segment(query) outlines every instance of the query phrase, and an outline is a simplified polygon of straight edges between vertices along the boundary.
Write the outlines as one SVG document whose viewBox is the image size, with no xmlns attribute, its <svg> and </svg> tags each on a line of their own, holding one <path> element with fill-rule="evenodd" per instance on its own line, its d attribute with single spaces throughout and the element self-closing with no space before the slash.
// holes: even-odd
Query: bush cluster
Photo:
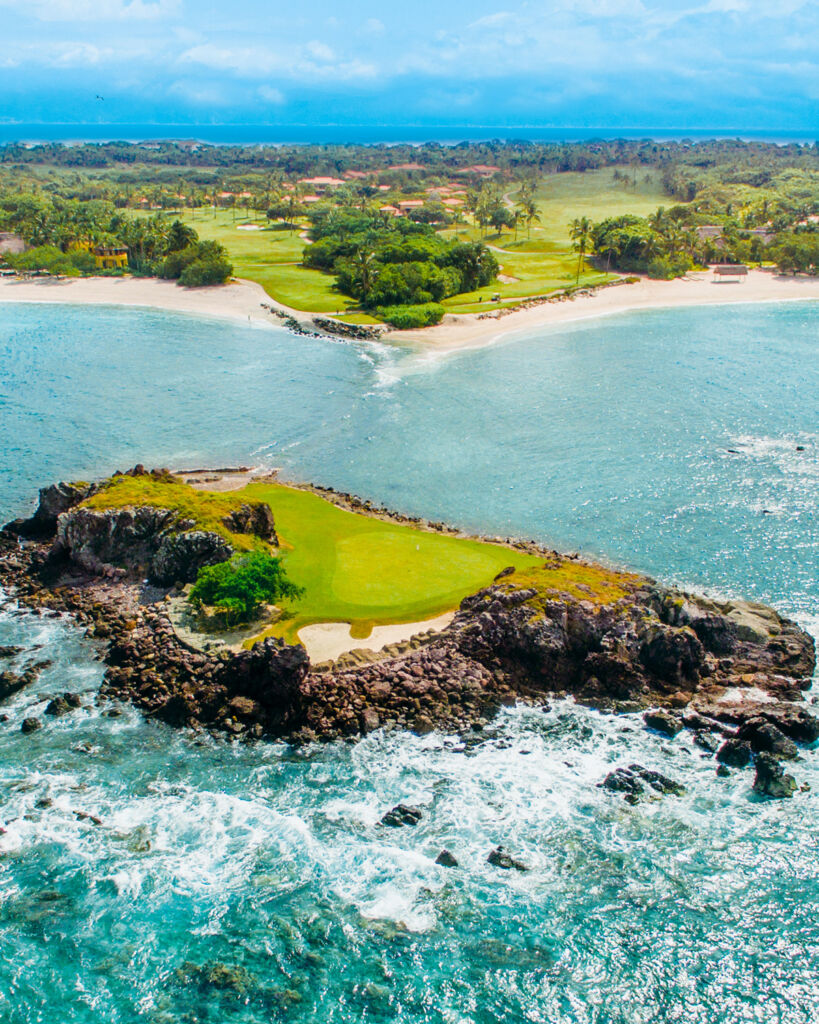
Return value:
<svg viewBox="0 0 819 1024">
<path fill-rule="evenodd" d="M 377 311 L 379 317 L 384 321 L 397 329 L 406 330 L 426 327 L 438 324 L 444 316 L 445 310 L 443 306 L 433 301 L 418 305 L 400 305 L 388 307 L 380 307 Z"/>
<path fill-rule="evenodd" d="M 227 628 L 250 621 L 256 616 L 262 604 L 275 602 L 282 598 L 296 598 L 304 592 L 288 579 L 280 558 L 274 557 L 265 551 L 259 550 L 247 554 L 234 556 L 230 561 L 201 568 L 188 597 L 189 604 L 200 610 L 204 606 L 212 607 Z"/>
<path fill-rule="evenodd" d="M 365 309 L 380 310 L 397 306 L 425 306 L 438 303 L 450 296 L 485 286 L 498 274 L 498 263 L 491 251 L 480 242 L 457 242 L 441 238 L 431 225 L 402 218 L 387 218 L 373 211 L 352 209 L 319 209 L 311 213 L 313 244 L 306 249 L 303 259 L 306 266 L 334 274 L 340 291 L 360 301 Z"/>
</svg>

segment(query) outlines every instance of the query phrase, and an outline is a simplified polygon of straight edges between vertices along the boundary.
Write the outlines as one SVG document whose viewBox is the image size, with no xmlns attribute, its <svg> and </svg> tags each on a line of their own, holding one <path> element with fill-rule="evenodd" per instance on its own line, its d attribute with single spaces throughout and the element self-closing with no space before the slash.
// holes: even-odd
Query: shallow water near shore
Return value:
<svg viewBox="0 0 819 1024">
<path fill-rule="evenodd" d="M 179 735 L 128 710 L 116 718 L 91 702 L 102 673 L 95 646 L 65 621 L 17 614 L 0 610 L 0 644 L 43 645 L 0 669 L 47 657 L 54 662 L 36 685 L 6 703 L 0 757 L 3 798 L 0 844 L 0 1019 L 19 1024 L 41 1021 L 361 1021 L 726 1022 L 812 1022 L 819 971 L 817 850 L 819 755 L 810 751 L 791 770 L 813 789 L 786 803 L 752 798 L 749 772 L 721 779 L 687 734 L 670 742 L 643 730 L 639 719 L 607 717 L 559 702 L 548 713 L 512 708 L 468 745 L 453 737 L 390 734 L 296 753 L 277 743 L 245 748 Z M 27 511 L 37 486 L 60 477 L 87 478 L 140 461 L 174 466 L 243 463 L 283 467 L 289 475 L 351 490 L 406 511 L 493 533 L 529 536 L 604 557 L 676 582 L 769 601 L 806 624 L 816 624 L 819 490 L 819 306 L 797 305 L 654 312 L 550 330 L 541 336 L 434 362 L 381 347 L 335 344 L 181 316 L 129 310 L 0 306 L 0 510 L 5 518 Z M 596 786 L 610 768 L 637 760 L 686 784 L 688 793 L 631 807 Z M 46 694 L 82 690 L 86 704 L 28 737 L 18 731 L 25 714 L 42 715 Z M 425 816 L 417 829 L 387 830 L 376 823 L 399 800 L 419 805 Z M 501 872 L 485 862 L 499 842 L 529 866 L 527 874 Z M 461 861 L 455 870 L 433 864 L 443 846 Z"/>
</svg>

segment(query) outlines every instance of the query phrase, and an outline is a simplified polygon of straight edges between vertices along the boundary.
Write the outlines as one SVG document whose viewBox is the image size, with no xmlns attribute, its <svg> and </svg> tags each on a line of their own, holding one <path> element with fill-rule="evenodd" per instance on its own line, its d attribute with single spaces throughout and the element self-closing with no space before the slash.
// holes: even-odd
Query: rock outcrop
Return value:
<svg viewBox="0 0 819 1024">
<path fill-rule="evenodd" d="M 171 585 L 178 581 L 185 583 L 194 581 L 200 568 L 228 560 L 234 551 L 219 534 L 193 529 L 195 524 L 188 520 L 179 521 L 173 510 L 144 507 L 103 510 L 79 507 L 58 517 L 56 535 L 50 557 L 55 561 L 66 559 L 93 576 L 113 577 L 128 573 L 149 578 L 160 585 Z"/>
<path fill-rule="evenodd" d="M 193 651 L 178 638 L 161 604 L 144 604 L 138 581 L 146 575 L 167 584 L 192 578 L 200 566 L 229 558 L 231 550 L 218 534 L 208 534 L 164 508 L 92 509 L 74 506 L 57 514 L 55 544 L 19 546 L 11 534 L 0 535 L 0 578 L 25 604 L 68 611 L 107 645 L 104 696 L 130 701 L 150 715 L 178 726 L 210 730 L 243 739 L 280 735 L 298 743 L 358 736 L 383 727 L 453 731 L 480 728 L 501 705 L 520 701 L 543 705 L 555 694 L 612 712 L 645 712 L 645 724 L 673 742 L 683 728 L 693 730 L 704 756 L 715 755 L 722 772 L 756 761 L 758 791 L 781 796 L 792 788 L 777 759 L 794 759 L 799 747 L 819 739 L 819 720 L 803 703 L 816 663 L 814 641 L 794 623 L 763 606 L 741 602 L 719 603 L 661 586 L 645 578 L 622 575 L 615 590 L 575 584 L 572 594 L 554 589 L 549 580 L 572 579 L 571 560 L 551 555 L 540 570 L 501 573 L 492 585 L 465 599 L 448 628 L 368 663 L 312 667 L 303 648 L 270 639 L 238 653 Z M 603 785 L 633 801 L 651 793 L 677 793 L 674 782 L 638 764 L 613 771 Z M 274 532 L 272 518 L 250 504 L 237 510 L 231 527 Z M 77 495 L 50 491 L 41 521 Z M 6 675 L 1 684 L 14 693 L 20 679 Z"/>
<path fill-rule="evenodd" d="M 23 538 L 40 540 L 52 537 L 56 530 L 59 516 L 78 505 L 96 492 L 98 488 L 96 484 L 74 483 L 60 482 L 41 489 L 39 493 L 39 503 L 34 515 L 27 519 L 17 519 L 5 525 L 2 530 L 11 535 Z"/>
</svg>

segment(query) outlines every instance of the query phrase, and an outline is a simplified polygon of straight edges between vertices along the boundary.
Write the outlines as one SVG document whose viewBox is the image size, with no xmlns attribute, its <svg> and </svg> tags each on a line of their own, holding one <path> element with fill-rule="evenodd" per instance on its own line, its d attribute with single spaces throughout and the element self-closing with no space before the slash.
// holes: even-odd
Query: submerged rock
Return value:
<svg viewBox="0 0 819 1024">
<path fill-rule="evenodd" d="M 523 863 L 513 858 L 503 846 L 499 846 L 490 852 L 487 858 L 487 862 L 493 866 L 506 870 L 513 869 L 520 872 L 526 872 L 530 869 Z"/>
<path fill-rule="evenodd" d="M 790 798 L 797 789 L 797 784 L 793 776 L 785 772 L 784 768 L 771 753 L 763 752 L 756 757 L 756 774 L 753 786 L 755 792 L 775 798 Z"/>
<path fill-rule="evenodd" d="M 634 763 L 625 768 L 621 767 L 614 770 L 608 774 L 599 786 L 613 792 L 622 793 L 626 801 L 633 804 L 637 803 L 639 798 L 645 791 L 646 785 L 656 792 L 663 794 L 681 795 L 685 793 L 685 787 L 657 771 L 648 769 L 641 765 Z"/>
<path fill-rule="evenodd" d="M 382 818 L 380 824 L 391 827 L 416 826 L 422 818 L 422 813 L 419 808 L 402 804 L 398 804 L 385 814 Z"/>
</svg>

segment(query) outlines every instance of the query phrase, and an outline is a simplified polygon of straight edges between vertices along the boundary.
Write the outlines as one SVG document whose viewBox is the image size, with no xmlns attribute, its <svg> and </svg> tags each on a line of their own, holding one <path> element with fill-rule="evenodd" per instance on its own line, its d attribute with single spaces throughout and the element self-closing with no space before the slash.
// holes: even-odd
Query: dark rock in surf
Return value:
<svg viewBox="0 0 819 1024">
<path fill-rule="evenodd" d="M 786 773 L 783 767 L 772 754 L 763 752 L 757 755 L 756 762 L 756 773 L 753 785 L 754 791 L 762 795 L 779 799 L 792 797 L 797 788 L 797 784 L 792 775 Z"/>
<path fill-rule="evenodd" d="M 716 758 L 718 763 L 729 767 L 744 768 L 752 761 L 752 747 L 747 741 L 734 738 L 728 738 L 717 751 Z"/>
<path fill-rule="evenodd" d="M 379 822 L 383 825 L 394 828 L 406 826 L 414 826 L 418 824 L 422 818 L 422 813 L 419 808 L 402 804 L 398 804 L 385 814 Z"/>
<path fill-rule="evenodd" d="M 503 846 L 499 846 L 490 852 L 487 858 L 487 862 L 491 865 L 506 870 L 515 870 L 519 872 L 527 872 L 529 869 L 524 863 L 511 856 Z"/>
<path fill-rule="evenodd" d="M 643 720 L 648 728 L 655 730 L 670 738 L 676 736 L 684 727 L 681 717 L 663 710 L 652 710 L 643 713 Z"/>
<path fill-rule="evenodd" d="M 751 719 L 742 725 L 738 733 L 738 738 L 748 742 L 754 753 L 769 753 L 780 759 L 793 760 L 798 756 L 798 748 L 792 740 L 781 732 L 779 728 L 771 722 L 760 717 Z"/>
</svg>

